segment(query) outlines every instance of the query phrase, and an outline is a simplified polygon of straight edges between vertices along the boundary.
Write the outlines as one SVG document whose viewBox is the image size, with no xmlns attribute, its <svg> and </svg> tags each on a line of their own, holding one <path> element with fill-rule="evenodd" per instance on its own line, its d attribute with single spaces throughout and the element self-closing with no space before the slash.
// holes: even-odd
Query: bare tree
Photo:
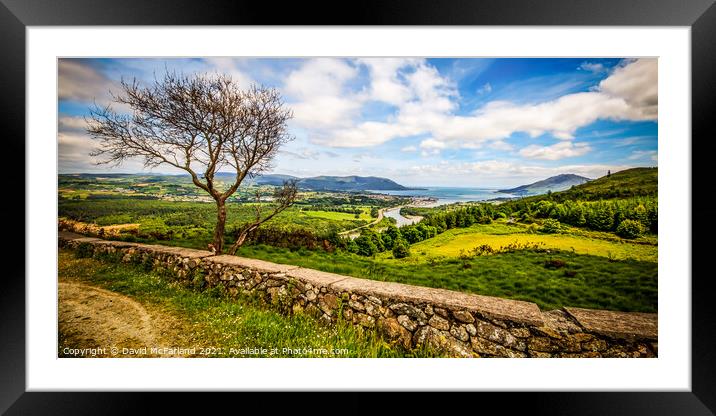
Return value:
<svg viewBox="0 0 716 416">
<path fill-rule="evenodd" d="M 155 80 L 151 86 L 143 86 L 135 79 L 131 83 L 121 80 L 122 94 L 112 96 L 114 102 L 131 108 L 132 114 L 118 113 L 109 106 L 93 108 L 87 122 L 87 133 L 99 142 L 99 148 L 90 155 L 100 158 L 98 164 L 120 164 L 129 158 L 142 158 L 146 167 L 169 165 L 187 172 L 191 177 L 193 184 L 205 191 L 214 199 L 217 207 L 217 219 L 212 245 L 217 254 L 223 253 L 226 218 L 226 200 L 239 189 L 243 181 L 267 169 L 281 145 L 293 139 L 287 131 L 287 123 L 292 117 L 292 112 L 286 107 L 277 89 L 253 86 L 243 91 L 228 75 L 204 75 L 186 76 L 167 72 L 162 79 Z M 255 220 L 240 229 L 231 248 L 232 255 L 244 243 L 247 234 L 292 204 L 296 197 L 296 183 L 288 183 L 279 189 L 271 210 L 267 214 L 257 207 Z M 235 174 L 234 180 L 227 186 L 220 186 L 214 177 L 222 169 L 231 169 Z"/>
</svg>

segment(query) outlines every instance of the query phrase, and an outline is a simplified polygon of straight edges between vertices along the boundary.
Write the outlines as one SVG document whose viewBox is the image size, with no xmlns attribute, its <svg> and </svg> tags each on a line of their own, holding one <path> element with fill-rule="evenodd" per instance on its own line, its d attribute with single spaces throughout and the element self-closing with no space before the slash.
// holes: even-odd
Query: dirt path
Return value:
<svg viewBox="0 0 716 416">
<path fill-rule="evenodd" d="M 103 289 L 76 282 L 59 282 L 58 291 L 58 314 L 59 356 L 85 356 L 94 355 L 102 357 L 151 356 L 177 356 L 182 354 L 159 354 L 150 352 L 152 347 L 163 348 L 182 348 L 182 338 L 175 329 L 179 323 L 175 317 L 148 311 L 144 306 L 128 297 Z M 94 352 L 82 350 L 96 348 Z M 141 350 L 146 346 L 146 351 Z"/>
</svg>

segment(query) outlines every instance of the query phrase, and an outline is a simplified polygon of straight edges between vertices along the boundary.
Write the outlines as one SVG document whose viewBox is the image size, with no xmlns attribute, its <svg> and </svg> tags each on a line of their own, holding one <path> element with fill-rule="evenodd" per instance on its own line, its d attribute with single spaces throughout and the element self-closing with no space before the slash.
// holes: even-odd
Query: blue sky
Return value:
<svg viewBox="0 0 716 416">
<path fill-rule="evenodd" d="M 332 175 L 385 176 L 405 185 L 491 187 L 518 185 L 562 173 L 573 173 L 594 178 L 633 166 L 657 166 L 657 59 L 532 58 L 461 59 L 377 58 L 323 58 L 249 59 L 240 58 L 114 59 L 63 59 L 59 60 L 58 104 L 59 169 L 61 173 L 106 172 L 108 167 L 95 165 L 89 154 L 96 144 L 84 133 L 84 118 L 92 104 L 111 104 L 110 91 L 120 94 L 119 79 L 136 79 L 147 84 L 167 69 L 185 73 L 227 73 L 242 86 L 255 83 L 278 88 L 294 115 L 289 128 L 295 139 L 283 147 L 273 163 L 272 172 L 299 176 Z M 146 172 L 139 159 L 109 170 L 113 172 Z M 157 167 L 152 172 L 179 173 L 168 167 Z"/>
</svg>

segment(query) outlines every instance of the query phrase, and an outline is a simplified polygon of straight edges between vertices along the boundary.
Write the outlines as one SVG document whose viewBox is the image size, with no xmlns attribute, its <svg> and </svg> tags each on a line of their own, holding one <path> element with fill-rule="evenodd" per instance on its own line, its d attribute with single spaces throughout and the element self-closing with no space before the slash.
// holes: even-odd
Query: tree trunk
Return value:
<svg viewBox="0 0 716 416">
<path fill-rule="evenodd" d="M 215 229 L 214 235 L 213 244 L 215 250 L 215 254 L 219 255 L 223 253 L 224 235 L 225 231 L 226 215 L 226 211 L 225 202 L 221 201 L 217 201 L 217 223 Z"/>
</svg>

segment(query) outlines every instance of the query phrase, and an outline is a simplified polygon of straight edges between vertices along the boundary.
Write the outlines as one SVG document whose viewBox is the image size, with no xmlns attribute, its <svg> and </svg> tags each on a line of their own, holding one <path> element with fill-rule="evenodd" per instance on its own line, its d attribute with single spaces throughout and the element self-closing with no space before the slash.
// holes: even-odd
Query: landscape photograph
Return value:
<svg viewBox="0 0 716 416">
<path fill-rule="evenodd" d="M 432 58 L 428 57 L 278 58 L 224 57 L 168 58 L 58 58 L 57 63 L 57 225 L 58 229 L 57 300 L 57 357 L 70 358 L 654 358 L 658 356 L 658 58 Z"/>
</svg>

